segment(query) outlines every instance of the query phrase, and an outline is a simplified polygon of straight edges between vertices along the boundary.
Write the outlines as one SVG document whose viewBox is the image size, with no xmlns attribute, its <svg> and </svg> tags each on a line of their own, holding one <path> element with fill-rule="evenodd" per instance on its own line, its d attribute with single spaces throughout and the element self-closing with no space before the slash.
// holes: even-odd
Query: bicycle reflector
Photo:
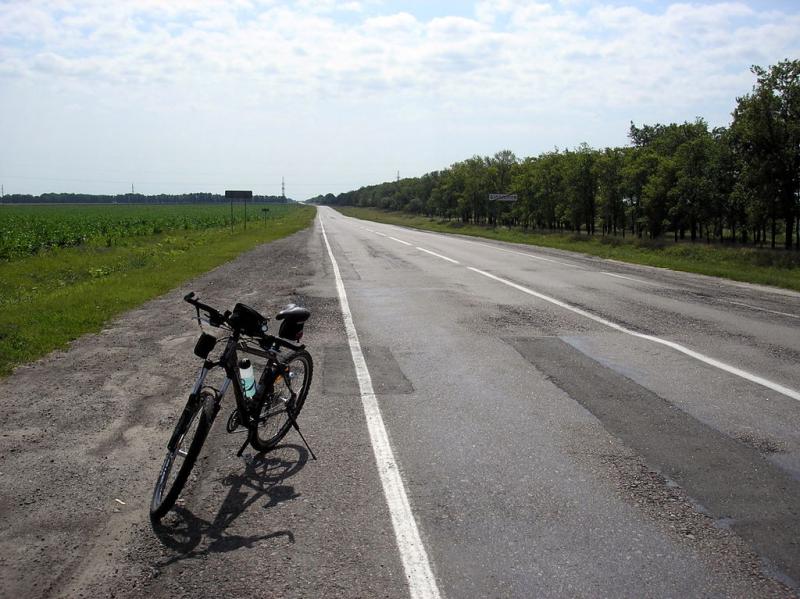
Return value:
<svg viewBox="0 0 800 599">
<path fill-rule="evenodd" d="M 199 357 L 205 360 L 216 345 L 217 340 L 214 336 L 207 333 L 202 333 L 197 342 L 194 349 L 194 354 Z"/>
</svg>

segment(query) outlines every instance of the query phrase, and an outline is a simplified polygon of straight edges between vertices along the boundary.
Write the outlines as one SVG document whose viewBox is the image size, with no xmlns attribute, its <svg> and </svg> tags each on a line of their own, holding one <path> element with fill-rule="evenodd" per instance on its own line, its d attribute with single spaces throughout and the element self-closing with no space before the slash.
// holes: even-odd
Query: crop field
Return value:
<svg viewBox="0 0 800 599">
<path fill-rule="evenodd" d="M 164 232 L 182 230 L 200 230 L 231 225 L 231 209 L 229 204 L 201 204 L 197 205 L 124 205 L 78 206 L 70 205 L 0 206 L 0 261 L 29 256 L 46 249 L 72 247 L 85 244 L 111 246 L 126 238 L 156 235 Z M 281 204 L 248 204 L 247 209 L 247 221 L 252 224 L 272 220 L 285 215 L 290 206 Z M 235 224 L 243 225 L 245 213 L 243 204 L 235 204 L 233 218 Z"/>
<path fill-rule="evenodd" d="M 231 228 L 230 205 L 204 205 L 0 206 L 0 378 L 10 373 L 14 366 L 37 358 L 56 348 L 64 348 L 72 340 L 86 333 L 99 330 L 111 318 L 169 290 L 257 246 L 292 234 L 309 226 L 315 215 L 314 207 L 292 204 L 248 204 L 247 227 L 244 226 L 244 206 L 234 204 L 234 224 Z"/>
</svg>

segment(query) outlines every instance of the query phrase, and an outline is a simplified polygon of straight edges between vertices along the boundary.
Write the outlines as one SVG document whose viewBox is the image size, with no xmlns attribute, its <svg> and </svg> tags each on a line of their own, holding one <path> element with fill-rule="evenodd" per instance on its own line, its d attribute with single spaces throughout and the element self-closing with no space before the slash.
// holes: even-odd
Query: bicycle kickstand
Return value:
<svg viewBox="0 0 800 599">
<path fill-rule="evenodd" d="M 242 456 L 244 451 L 250 442 L 249 437 L 249 435 L 237 453 L 237 457 L 241 457 Z"/>
<path fill-rule="evenodd" d="M 290 409 L 287 402 L 286 408 L 286 412 L 288 416 L 293 428 L 297 431 L 304 444 L 308 450 L 313 460 L 317 460 L 316 456 L 302 433 L 298 425 L 294 415 Z"/>
</svg>

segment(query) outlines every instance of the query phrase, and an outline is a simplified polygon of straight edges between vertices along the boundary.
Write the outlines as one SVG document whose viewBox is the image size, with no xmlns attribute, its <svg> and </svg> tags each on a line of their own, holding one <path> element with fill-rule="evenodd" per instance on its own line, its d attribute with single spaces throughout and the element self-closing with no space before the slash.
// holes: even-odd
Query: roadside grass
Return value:
<svg viewBox="0 0 800 599">
<path fill-rule="evenodd" d="M 692 243 L 686 242 L 675 243 L 669 240 L 654 241 L 597 235 L 593 237 L 551 233 L 531 232 L 505 227 L 493 227 L 452 222 L 398 212 L 356 207 L 333 207 L 343 214 L 361 219 L 445 233 L 468 235 L 490 239 L 566 250 L 626 262 L 714 276 L 745 282 L 769 285 L 800 291 L 800 253 L 791 251 L 712 245 L 701 242 Z"/>
<path fill-rule="evenodd" d="M 0 377 L 10 374 L 14 366 L 36 359 L 55 349 L 65 348 L 69 342 L 86 333 L 98 331 L 113 317 L 169 290 L 196 276 L 213 268 L 260 244 L 288 236 L 309 226 L 315 216 L 315 208 L 308 206 L 289 207 L 265 226 L 252 224 L 246 231 L 239 229 L 232 233 L 229 227 L 176 231 L 145 237 L 130 237 L 117 240 L 112 247 L 89 245 L 43 251 L 36 255 L 7 262 L 0 262 Z"/>
</svg>

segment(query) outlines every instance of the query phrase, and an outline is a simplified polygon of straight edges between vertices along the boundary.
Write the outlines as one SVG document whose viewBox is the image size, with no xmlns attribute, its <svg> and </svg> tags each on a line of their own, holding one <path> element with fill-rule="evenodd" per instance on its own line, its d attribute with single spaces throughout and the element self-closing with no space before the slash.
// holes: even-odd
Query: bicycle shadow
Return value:
<svg viewBox="0 0 800 599">
<path fill-rule="evenodd" d="M 212 521 L 199 517 L 186 507 L 177 505 L 164 521 L 152 524 L 154 533 L 162 544 L 178 553 L 157 565 L 161 568 L 178 561 L 215 553 L 229 552 L 245 547 L 252 547 L 255 543 L 276 537 L 287 537 L 290 543 L 294 543 L 294 534 L 289 530 L 282 530 L 260 535 L 241 535 L 225 534 L 228 527 L 245 511 L 264 497 L 269 498 L 262 508 L 267 509 L 300 496 L 293 487 L 282 483 L 303 468 L 308 460 L 309 454 L 305 447 L 287 444 L 279 446 L 268 454 L 259 453 L 245 459 L 245 471 L 226 475 L 222 480 L 222 484 L 228 486 L 228 491 Z M 288 453 L 296 453 L 296 459 L 288 459 Z M 197 549 L 204 541 L 208 541 L 202 549 Z"/>
</svg>

